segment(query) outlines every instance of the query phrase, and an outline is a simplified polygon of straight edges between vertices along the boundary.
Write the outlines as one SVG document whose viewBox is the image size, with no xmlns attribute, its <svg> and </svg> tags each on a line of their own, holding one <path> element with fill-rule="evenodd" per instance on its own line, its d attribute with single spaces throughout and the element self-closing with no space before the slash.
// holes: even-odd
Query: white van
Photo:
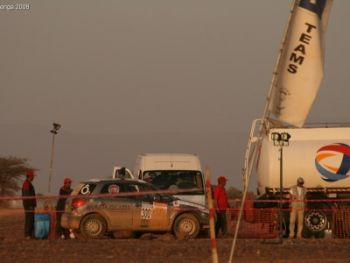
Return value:
<svg viewBox="0 0 350 263">
<path fill-rule="evenodd" d="M 200 162 L 198 156 L 193 154 L 173 153 L 146 153 L 138 155 L 134 170 L 134 176 L 139 179 L 144 180 L 156 186 L 156 187 L 167 191 L 180 199 L 203 205 L 205 205 L 205 181 Z"/>
</svg>

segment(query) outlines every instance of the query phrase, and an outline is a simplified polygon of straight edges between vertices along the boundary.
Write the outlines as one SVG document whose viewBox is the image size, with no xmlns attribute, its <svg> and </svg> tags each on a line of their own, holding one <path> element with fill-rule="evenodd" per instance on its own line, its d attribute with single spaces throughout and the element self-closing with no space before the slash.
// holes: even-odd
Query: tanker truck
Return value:
<svg viewBox="0 0 350 263">
<path fill-rule="evenodd" d="M 294 0 L 274 71 L 262 118 L 254 121 L 250 133 L 246 150 L 243 172 L 243 185 L 244 189 L 243 202 L 247 192 L 250 178 L 255 167 L 258 199 L 254 203 L 254 207 L 279 207 L 284 212 L 278 228 L 283 229 L 282 220 L 287 233 L 289 216 L 289 188 L 296 183 L 298 177 L 304 177 L 308 201 L 304 217 L 305 230 L 304 237 L 313 236 L 323 237 L 327 230 L 336 230 L 335 217 L 340 209 L 350 207 L 350 202 L 345 201 L 350 195 L 350 125 L 328 125 L 310 126 L 305 123 L 317 94 L 323 78 L 325 58 L 324 50 L 325 36 L 330 12 L 333 0 L 316 1 L 304 0 Z M 286 145 L 281 145 L 276 139 L 276 135 L 287 135 Z M 350 211 L 346 227 L 349 229 L 348 237 L 350 237 Z"/>
<path fill-rule="evenodd" d="M 305 181 L 305 186 L 307 189 L 307 201 L 304 222 L 304 237 L 310 236 L 321 237 L 325 236 L 325 231 L 329 230 L 336 234 L 334 221 L 334 213 L 340 209 L 350 207 L 350 126 L 346 127 L 339 125 L 332 125 L 327 127 L 282 128 L 271 128 L 263 135 L 257 157 L 256 168 L 258 201 L 255 203 L 255 207 L 277 207 L 277 202 L 261 202 L 261 200 L 288 200 L 289 194 L 289 188 L 296 184 L 297 177 L 303 177 Z M 273 139 L 273 134 L 280 134 L 284 133 L 290 136 L 288 144 L 283 145 L 277 144 Z M 288 225 L 288 202 L 284 202 L 283 207 L 285 211 L 284 216 L 284 222 Z"/>
</svg>

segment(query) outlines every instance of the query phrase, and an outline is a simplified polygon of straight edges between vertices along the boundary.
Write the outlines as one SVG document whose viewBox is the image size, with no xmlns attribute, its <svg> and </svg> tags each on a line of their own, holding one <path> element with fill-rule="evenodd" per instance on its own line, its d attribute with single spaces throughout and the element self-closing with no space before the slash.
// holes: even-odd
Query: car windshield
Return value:
<svg viewBox="0 0 350 263">
<path fill-rule="evenodd" d="M 148 196 L 148 199 L 153 200 L 157 200 L 161 201 L 168 202 L 175 200 L 176 198 L 170 195 L 163 193 L 159 193 L 159 189 L 154 186 L 150 184 L 141 182 L 121 181 L 116 182 L 114 181 L 109 181 L 104 184 L 102 188 L 100 193 L 103 194 L 117 193 L 121 193 L 120 198 L 127 197 L 131 197 L 133 196 L 143 198 L 143 196 Z M 112 189 L 117 192 L 110 192 L 111 188 Z M 138 194 L 143 192 L 146 194 Z M 130 194 L 125 193 L 131 193 Z"/>
<path fill-rule="evenodd" d="M 153 171 L 148 171 L 144 172 L 143 176 L 144 180 L 152 184 L 156 187 L 160 189 L 166 189 L 173 190 L 180 189 L 182 190 L 189 189 L 188 193 L 182 191 L 182 194 L 198 194 L 199 192 L 203 192 L 203 184 L 202 175 L 200 171 L 176 170 L 155 170 Z"/>
</svg>

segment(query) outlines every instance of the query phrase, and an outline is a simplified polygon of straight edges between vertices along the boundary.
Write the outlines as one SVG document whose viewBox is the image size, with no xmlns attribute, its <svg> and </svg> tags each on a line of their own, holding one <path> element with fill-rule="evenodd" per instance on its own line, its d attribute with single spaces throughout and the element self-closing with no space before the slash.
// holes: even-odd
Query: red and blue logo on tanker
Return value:
<svg viewBox="0 0 350 263">
<path fill-rule="evenodd" d="M 324 146 L 320 148 L 317 152 L 315 160 L 315 164 L 318 171 L 321 175 L 322 179 L 329 182 L 333 182 L 341 180 L 346 178 L 350 176 L 350 146 L 345 144 L 337 143 L 332 144 Z"/>
</svg>

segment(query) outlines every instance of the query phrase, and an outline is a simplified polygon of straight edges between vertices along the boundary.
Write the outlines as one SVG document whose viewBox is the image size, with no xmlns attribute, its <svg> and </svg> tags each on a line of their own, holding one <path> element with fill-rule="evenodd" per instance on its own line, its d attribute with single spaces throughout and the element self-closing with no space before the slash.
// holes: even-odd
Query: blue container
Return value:
<svg viewBox="0 0 350 263">
<path fill-rule="evenodd" d="M 35 214 L 34 221 L 35 221 L 34 226 L 34 234 L 35 238 L 40 239 L 47 239 L 49 234 L 50 226 L 50 215 L 45 213 L 37 213 L 39 214 Z"/>
</svg>

